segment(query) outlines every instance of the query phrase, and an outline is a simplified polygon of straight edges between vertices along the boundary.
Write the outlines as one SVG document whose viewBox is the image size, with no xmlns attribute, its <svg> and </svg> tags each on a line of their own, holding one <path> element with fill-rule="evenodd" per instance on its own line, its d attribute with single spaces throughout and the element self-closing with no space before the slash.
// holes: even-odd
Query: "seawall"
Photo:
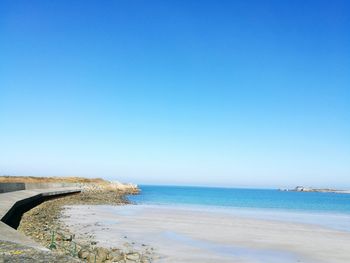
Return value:
<svg viewBox="0 0 350 263">
<path fill-rule="evenodd" d="M 9 192 L 0 194 L 0 240 L 9 241 L 32 247 L 42 249 L 46 249 L 34 242 L 34 241 L 15 230 L 18 226 L 22 216 L 25 212 L 47 200 L 81 192 L 81 189 L 77 187 L 62 187 L 58 188 L 38 189 L 26 190 L 22 190 Z M 15 187 L 11 186 L 11 190 Z"/>
</svg>

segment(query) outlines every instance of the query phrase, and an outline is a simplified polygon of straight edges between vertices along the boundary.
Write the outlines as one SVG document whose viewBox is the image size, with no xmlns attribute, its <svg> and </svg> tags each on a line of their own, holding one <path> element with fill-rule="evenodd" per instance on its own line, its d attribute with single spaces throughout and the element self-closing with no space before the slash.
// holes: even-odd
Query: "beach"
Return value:
<svg viewBox="0 0 350 263">
<path fill-rule="evenodd" d="M 350 262 L 350 256 L 348 252 L 350 245 L 350 232 L 343 231 L 315 225 L 276 220 L 254 218 L 216 211 L 204 211 L 192 209 L 185 209 L 180 207 L 162 206 L 132 205 L 118 206 L 73 205 L 65 207 L 63 211 L 63 221 L 76 235 L 77 240 L 83 240 L 87 238 L 87 234 L 91 235 L 100 247 L 122 247 L 128 244 L 132 244 L 136 247 L 153 247 L 156 256 L 154 262 L 277 262 L 330 262 L 335 263 Z"/>
</svg>

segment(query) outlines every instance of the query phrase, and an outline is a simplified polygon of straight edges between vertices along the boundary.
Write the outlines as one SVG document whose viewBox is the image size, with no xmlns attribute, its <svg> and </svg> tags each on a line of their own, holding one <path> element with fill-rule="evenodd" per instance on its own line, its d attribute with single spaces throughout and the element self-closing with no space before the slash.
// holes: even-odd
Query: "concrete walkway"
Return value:
<svg viewBox="0 0 350 263">
<path fill-rule="evenodd" d="M 17 210 L 21 207 L 34 205 L 43 199 L 54 197 L 81 192 L 81 188 L 72 188 L 67 187 L 63 188 L 41 189 L 26 190 L 4 193 L 0 194 L 0 240 L 16 242 L 17 243 L 39 249 L 47 250 L 29 238 L 23 235 L 8 225 L 4 223 L 9 221 L 14 214 L 19 212 L 15 210 Z"/>
</svg>

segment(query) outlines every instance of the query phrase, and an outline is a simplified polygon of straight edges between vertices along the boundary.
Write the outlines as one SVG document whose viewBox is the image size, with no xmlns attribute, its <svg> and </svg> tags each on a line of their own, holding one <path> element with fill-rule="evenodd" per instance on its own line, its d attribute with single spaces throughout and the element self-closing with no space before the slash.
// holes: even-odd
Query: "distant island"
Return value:
<svg viewBox="0 0 350 263">
<path fill-rule="evenodd" d="M 350 194 L 350 190 L 340 190 L 328 188 L 316 188 L 300 186 L 298 186 L 293 189 L 278 189 L 281 191 L 285 191 L 302 192 L 315 192 L 332 193 L 341 193 Z"/>
</svg>

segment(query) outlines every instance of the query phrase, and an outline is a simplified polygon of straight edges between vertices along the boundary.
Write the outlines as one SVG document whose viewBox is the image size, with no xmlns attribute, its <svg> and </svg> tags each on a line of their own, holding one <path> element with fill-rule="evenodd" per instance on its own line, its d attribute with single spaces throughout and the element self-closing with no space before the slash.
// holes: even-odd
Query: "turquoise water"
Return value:
<svg viewBox="0 0 350 263">
<path fill-rule="evenodd" d="M 350 215 L 350 194 L 325 193 L 287 192 L 285 191 L 258 189 L 213 188 L 207 187 L 193 187 L 171 186 L 159 186 L 141 185 L 141 195 L 130 196 L 130 200 L 138 204 L 155 205 L 182 205 L 231 208 L 248 208 L 274 210 L 309 212 L 315 212 L 345 214 Z"/>
</svg>

